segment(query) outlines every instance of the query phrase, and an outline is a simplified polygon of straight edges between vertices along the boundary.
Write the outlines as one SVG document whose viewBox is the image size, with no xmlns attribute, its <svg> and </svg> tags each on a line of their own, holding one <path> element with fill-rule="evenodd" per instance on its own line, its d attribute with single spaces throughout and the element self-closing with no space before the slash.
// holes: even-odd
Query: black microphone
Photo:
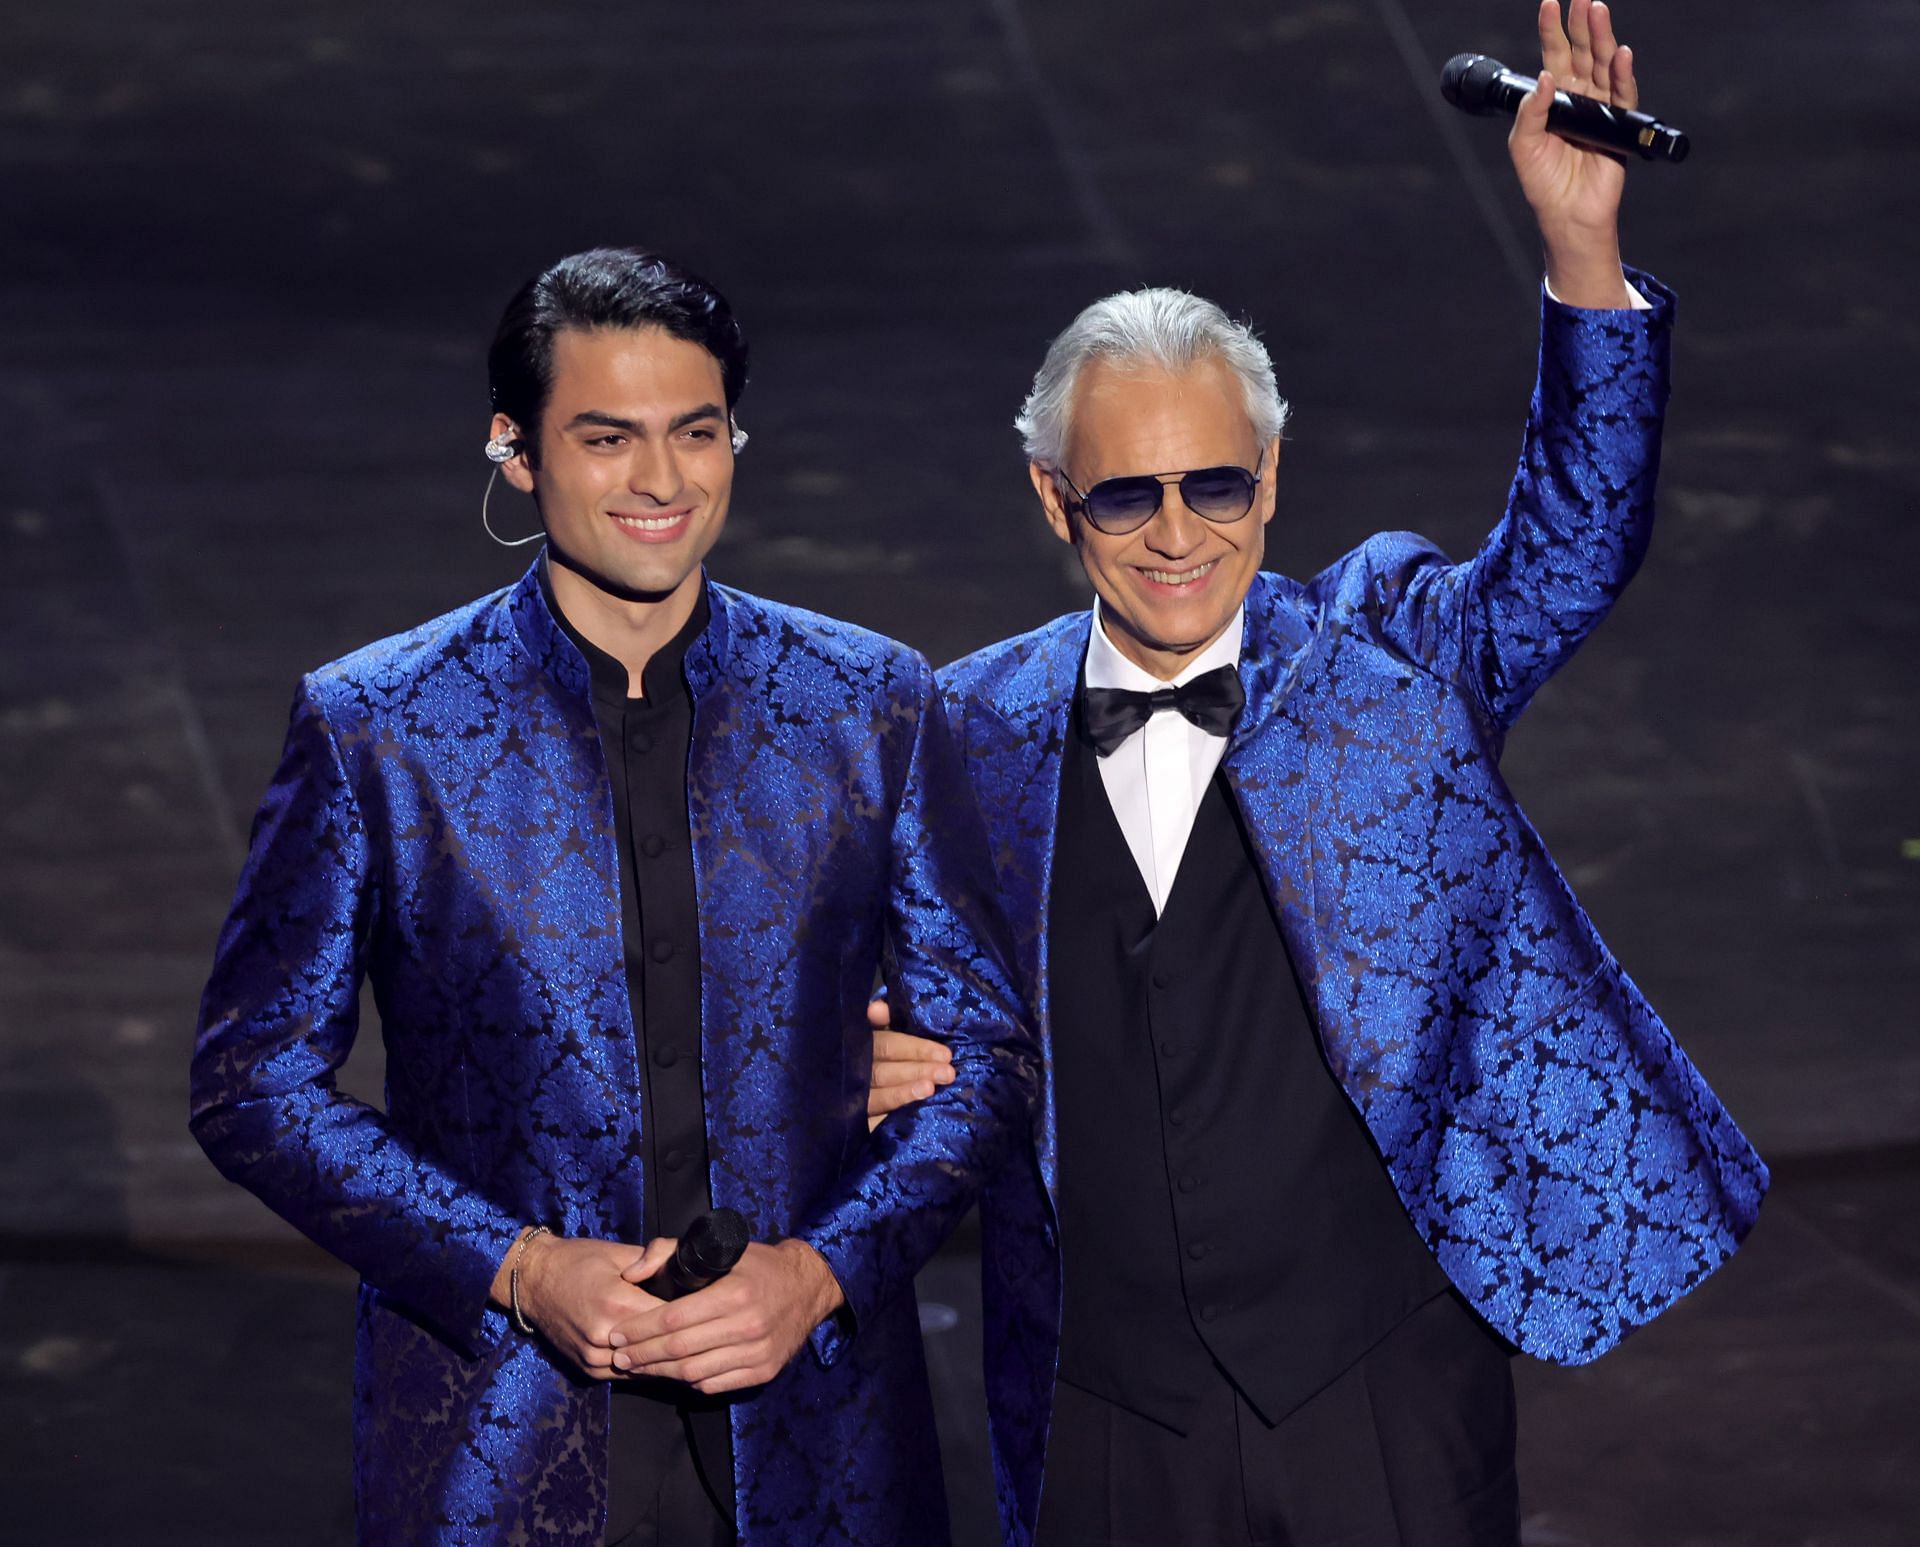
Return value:
<svg viewBox="0 0 1920 1547">
<path fill-rule="evenodd" d="M 1690 147 L 1687 135 L 1646 113 L 1610 106 L 1596 100 L 1557 89 L 1548 113 L 1548 129 L 1567 140 L 1609 153 L 1677 163 L 1685 159 Z M 1513 72 L 1484 54 L 1464 53 L 1451 58 L 1442 69 L 1441 92 L 1449 103 L 1472 115 L 1515 114 L 1523 100 L 1535 89 L 1535 79 Z"/>
<path fill-rule="evenodd" d="M 735 1210 L 721 1208 L 699 1215 L 678 1239 L 672 1259 L 640 1286 L 658 1299 L 668 1300 L 702 1289 L 727 1274 L 738 1262 L 749 1242 L 751 1231 L 747 1220 Z"/>
</svg>

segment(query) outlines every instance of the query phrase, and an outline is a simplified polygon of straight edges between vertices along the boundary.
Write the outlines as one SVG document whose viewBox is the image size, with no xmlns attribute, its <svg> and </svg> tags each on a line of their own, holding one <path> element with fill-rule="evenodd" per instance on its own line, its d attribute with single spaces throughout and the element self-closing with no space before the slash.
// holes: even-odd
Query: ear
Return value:
<svg viewBox="0 0 1920 1547">
<path fill-rule="evenodd" d="M 1271 521 L 1277 507 L 1277 477 L 1282 445 L 1281 437 L 1277 435 L 1268 442 L 1259 488 L 1256 493 L 1260 521 L 1263 526 Z"/>
<path fill-rule="evenodd" d="M 497 412 L 490 421 L 489 438 L 504 437 L 514 442 L 516 455 L 498 466 L 510 485 L 524 493 L 532 493 L 534 486 L 534 475 L 528 454 L 529 448 L 517 425 L 509 416 Z"/>
<path fill-rule="evenodd" d="M 1052 470 L 1037 462 L 1029 462 L 1029 478 L 1041 501 L 1046 519 L 1056 537 L 1072 545 L 1075 540 L 1073 520 L 1068 510 L 1057 479 Z"/>
</svg>

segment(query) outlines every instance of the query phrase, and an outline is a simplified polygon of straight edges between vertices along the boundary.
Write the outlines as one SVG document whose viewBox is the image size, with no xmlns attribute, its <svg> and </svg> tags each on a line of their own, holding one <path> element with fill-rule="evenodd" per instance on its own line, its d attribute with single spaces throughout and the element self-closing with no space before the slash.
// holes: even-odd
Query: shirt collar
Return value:
<svg viewBox="0 0 1920 1547">
<path fill-rule="evenodd" d="M 1085 687 L 1150 692 L 1166 686 L 1182 686 L 1203 673 L 1224 666 L 1238 667 L 1242 646 L 1245 608 L 1244 601 L 1220 636 L 1197 655 L 1167 684 L 1126 658 L 1112 642 L 1104 626 L 1101 606 L 1096 598 L 1084 671 Z"/>
<path fill-rule="evenodd" d="M 594 697 L 603 702 L 624 704 L 629 698 L 629 678 L 625 665 L 587 639 L 565 615 L 553 593 L 545 552 L 536 563 L 541 590 L 555 620 L 589 663 Z M 688 648 L 704 631 L 711 617 L 703 574 L 701 587 L 690 617 L 677 634 L 650 657 L 642 674 L 647 702 L 659 702 L 669 690 L 686 690 L 682 666 Z"/>
</svg>

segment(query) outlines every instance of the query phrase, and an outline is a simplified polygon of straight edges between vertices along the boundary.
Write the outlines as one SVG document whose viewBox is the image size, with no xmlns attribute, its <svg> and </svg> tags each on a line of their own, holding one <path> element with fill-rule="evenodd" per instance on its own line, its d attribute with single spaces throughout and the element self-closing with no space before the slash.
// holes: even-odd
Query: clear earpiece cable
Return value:
<svg viewBox="0 0 1920 1547">
<path fill-rule="evenodd" d="M 500 470 L 497 464 L 491 471 L 482 502 L 482 523 L 487 535 L 498 545 L 509 548 L 521 546 L 542 539 L 546 534 L 541 530 L 517 539 L 504 539 L 490 525 L 489 508 L 490 496 Z"/>
</svg>

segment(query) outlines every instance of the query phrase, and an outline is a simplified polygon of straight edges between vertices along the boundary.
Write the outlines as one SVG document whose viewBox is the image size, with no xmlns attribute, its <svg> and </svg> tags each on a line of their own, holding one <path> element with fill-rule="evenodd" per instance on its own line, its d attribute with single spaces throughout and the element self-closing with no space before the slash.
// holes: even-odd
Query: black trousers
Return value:
<svg viewBox="0 0 1920 1547">
<path fill-rule="evenodd" d="M 725 1405 L 708 1403 L 693 1411 L 675 1398 L 685 1396 L 685 1388 L 663 1382 L 615 1383 L 611 1400 L 609 1440 L 608 1516 L 604 1547 L 731 1547 L 736 1539 L 732 1524 L 733 1481 Z M 709 1476 L 700 1456 L 717 1457 L 712 1470 L 725 1468 L 726 1476 Z"/>
<path fill-rule="evenodd" d="M 1450 1291 L 1424 1304 L 1342 1375 L 1276 1424 L 1266 1424 L 1222 1375 L 1185 1436 L 1064 1382 L 1057 1387 L 1035 1547 L 1225 1547 L 1519 1547 L 1513 1386 L 1507 1350 Z"/>
</svg>

